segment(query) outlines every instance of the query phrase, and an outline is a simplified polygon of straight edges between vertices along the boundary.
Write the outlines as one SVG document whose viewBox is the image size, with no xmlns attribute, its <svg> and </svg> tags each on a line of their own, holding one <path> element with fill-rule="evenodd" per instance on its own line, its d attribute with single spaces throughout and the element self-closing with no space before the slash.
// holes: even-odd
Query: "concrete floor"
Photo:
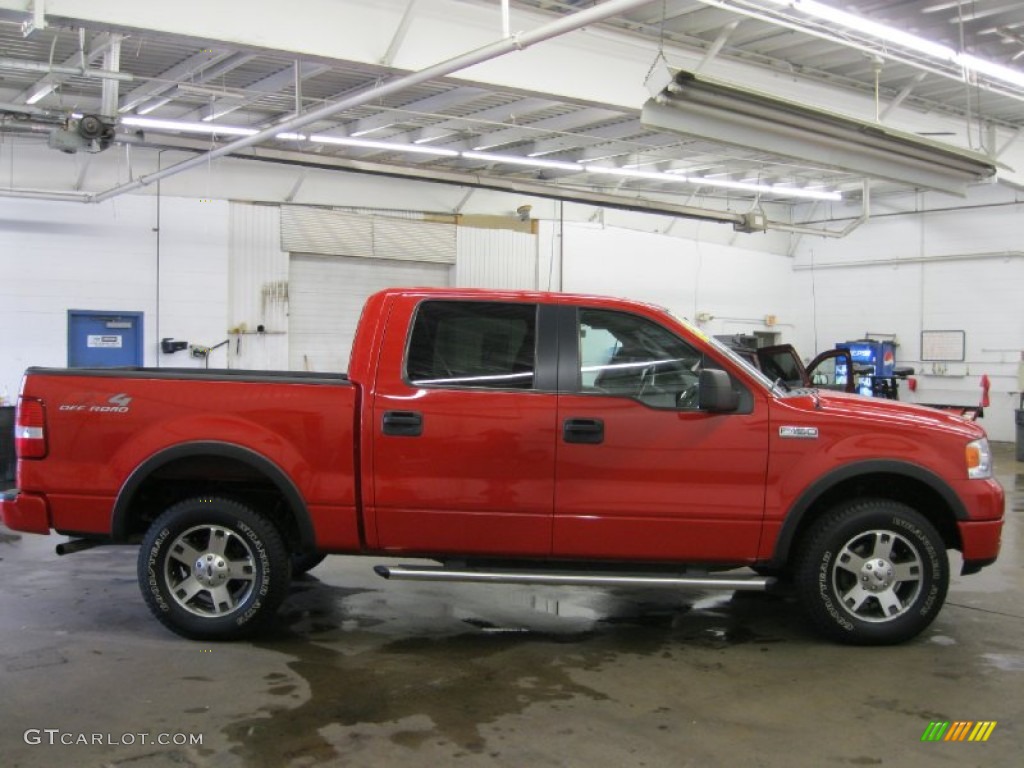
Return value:
<svg viewBox="0 0 1024 768">
<path fill-rule="evenodd" d="M 579 766 L 705 768 L 744 766 L 1020 766 L 1024 738 L 1024 610 L 1020 597 L 1024 582 L 1024 467 L 1006 444 L 998 447 L 995 466 L 1009 496 L 1002 559 L 980 575 L 955 580 L 945 609 L 921 639 L 896 648 L 851 648 L 827 644 L 807 632 L 793 604 L 765 596 L 480 586 L 436 586 L 385 582 L 371 573 L 372 560 L 332 558 L 294 586 L 277 632 L 259 642 L 207 645 L 181 640 L 152 620 L 135 586 L 135 549 L 102 548 L 58 559 L 52 552 L 57 537 L 20 536 L 0 527 L 0 762 L 5 768 L 47 766 L 363 766 Z M 933 720 L 998 721 L 987 743 L 921 743 L 922 732 Z M 143 744 L 164 734 L 201 737 L 202 746 Z M 92 739 L 95 733 L 105 744 L 59 743 Z"/>
</svg>

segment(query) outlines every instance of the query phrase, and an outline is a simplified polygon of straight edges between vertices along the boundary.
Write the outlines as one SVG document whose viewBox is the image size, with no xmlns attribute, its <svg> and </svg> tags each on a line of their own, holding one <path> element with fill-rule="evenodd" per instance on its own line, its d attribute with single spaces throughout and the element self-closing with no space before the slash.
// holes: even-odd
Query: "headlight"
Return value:
<svg viewBox="0 0 1024 768">
<path fill-rule="evenodd" d="M 967 444 L 966 449 L 966 461 L 969 479 L 983 479 L 992 477 L 992 456 L 987 439 L 980 439 Z"/>
</svg>

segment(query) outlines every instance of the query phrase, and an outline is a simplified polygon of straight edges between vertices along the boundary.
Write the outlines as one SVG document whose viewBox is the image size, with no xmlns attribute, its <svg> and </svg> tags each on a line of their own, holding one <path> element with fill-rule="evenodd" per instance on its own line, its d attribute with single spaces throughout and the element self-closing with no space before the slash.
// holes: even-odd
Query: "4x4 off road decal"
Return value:
<svg viewBox="0 0 1024 768">
<path fill-rule="evenodd" d="M 119 393 L 112 396 L 104 403 L 80 404 L 61 404 L 57 410 L 64 412 L 113 413 L 129 413 L 132 397 L 124 393 Z"/>
</svg>

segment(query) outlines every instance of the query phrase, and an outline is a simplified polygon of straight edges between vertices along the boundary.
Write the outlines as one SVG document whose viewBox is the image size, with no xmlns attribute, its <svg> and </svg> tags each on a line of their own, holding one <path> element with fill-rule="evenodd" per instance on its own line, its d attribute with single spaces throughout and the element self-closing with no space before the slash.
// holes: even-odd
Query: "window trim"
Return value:
<svg viewBox="0 0 1024 768">
<path fill-rule="evenodd" d="M 627 310 L 587 305 L 561 307 L 559 330 L 560 349 L 559 368 L 559 392 L 589 397 L 606 397 L 632 401 L 650 410 L 683 414 L 703 414 L 721 416 L 749 414 L 753 411 L 753 397 L 748 386 L 730 370 L 729 366 L 714 354 L 715 348 L 707 349 L 674 328 L 647 315 Z M 682 408 L 671 406 L 654 406 L 634 396 L 584 390 L 582 386 L 582 363 L 579 332 L 580 316 L 583 310 L 598 311 L 630 316 L 657 325 L 699 353 L 702 360 L 701 369 L 708 367 L 725 371 L 740 394 L 740 404 L 738 410 L 725 414 L 709 414 L 699 408 Z M 563 386 L 563 381 L 572 380 L 572 388 Z"/>
<path fill-rule="evenodd" d="M 429 297 L 419 301 L 410 315 L 402 357 L 401 380 L 405 385 L 413 389 L 421 389 L 451 391 L 495 392 L 529 394 L 550 393 L 554 391 L 554 370 L 557 354 L 557 345 L 544 342 L 545 335 L 554 339 L 554 313 L 541 311 L 547 306 L 554 310 L 554 305 L 547 305 L 534 301 L 503 300 L 490 297 L 472 298 L 443 298 Z M 428 303 L 445 304 L 501 304 L 519 306 L 532 306 L 534 310 L 534 355 L 533 384 L 530 388 L 514 387 L 496 387 L 483 385 L 428 383 L 415 382 L 409 377 L 408 366 L 413 335 L 422 308 Z M 546 382 L 550 382 L 547 388 L 540 386 Z"/>
</svg>

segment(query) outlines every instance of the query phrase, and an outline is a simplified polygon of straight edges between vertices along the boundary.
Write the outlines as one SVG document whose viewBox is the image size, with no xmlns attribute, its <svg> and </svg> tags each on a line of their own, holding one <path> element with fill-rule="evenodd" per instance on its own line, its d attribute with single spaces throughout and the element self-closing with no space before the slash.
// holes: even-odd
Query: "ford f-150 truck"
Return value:
<svg viewBox="0 0 1024 768">
<path fill-rule="evenodd" d="M 376 567 L 388 578 L 583 585 L 715 586 L 738 590 L 784 585 L 795 593 L 812 624 L 832 639 L 859 644 L 897 643 L 919 634 L 944 603 L 951 571 L 947 550 L 960 550 L 964 574 L 994 562 L 999 549 L 1005 494 L 992 476 L 991 452 L 981 427 L 927 408 L 775 383 L 699 329 L 659 308 L 619 299 L 541 293 L 394 288 L 371 296 L 361 314 L 347 374 L 161 369 L 28 369 L 22 385 L 16 419 L 17 489 L 2 496 L 2 520 L 13 530 L 71 535 L 58 549 L 62 554 L 102 543 L 139 543 L 138 580 L 149 609 L 172 631 L 199 640 L 245 636 L 270 621 L 288 591 L 289 579 L 329 553 L 430 559 L 433 563 Z"/>
</svg>

